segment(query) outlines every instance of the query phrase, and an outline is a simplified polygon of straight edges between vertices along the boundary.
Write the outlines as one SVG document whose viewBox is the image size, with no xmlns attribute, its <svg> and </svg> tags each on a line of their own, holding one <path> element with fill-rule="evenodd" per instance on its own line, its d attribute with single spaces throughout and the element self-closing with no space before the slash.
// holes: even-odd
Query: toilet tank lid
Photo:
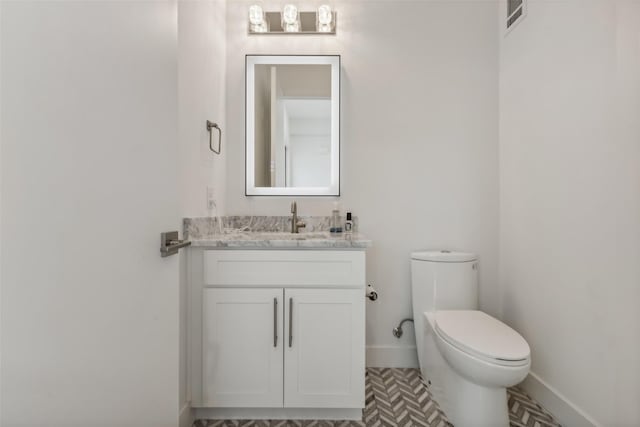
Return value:
<svg viewBox="0 0 640 427">
<path fill-rule="evenodd" d="M 461 252 L 457 252 L 442 250 L 436 251 L 423 251 L 413 252 L 411 255 L 411 259 L 416 260 L 436 262 L 468 262 L 477 260 L 477 256 L 472 253 Z"/>
</svg>

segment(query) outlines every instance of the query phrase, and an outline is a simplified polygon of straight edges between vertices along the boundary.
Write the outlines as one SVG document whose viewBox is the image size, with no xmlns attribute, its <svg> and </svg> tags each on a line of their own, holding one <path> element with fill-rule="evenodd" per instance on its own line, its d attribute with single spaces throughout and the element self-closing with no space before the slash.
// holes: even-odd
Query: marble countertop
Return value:
<svg viewBox="0 0 640 427">
<path fill-rule="evenodd" d="M 285 232 L 246 231 L 228 230 L 223 234 L 217 234 L 193 236 L 190 238 L 193 247 L 223 248 L 248 249 L 254 248 L 275 249 L 363 249 L 372 246 L 372 241 L 359 233 L 348 235 L 344 233 L 334 234 L 324 231 L 301 232 L 297 234 Z"/>
</svg>

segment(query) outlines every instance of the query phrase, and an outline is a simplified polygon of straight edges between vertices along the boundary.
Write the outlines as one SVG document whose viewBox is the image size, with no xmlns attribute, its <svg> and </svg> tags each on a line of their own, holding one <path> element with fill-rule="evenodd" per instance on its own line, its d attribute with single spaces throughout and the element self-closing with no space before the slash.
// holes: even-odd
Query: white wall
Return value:
<svg viewBox="0 0 640 427">
<path fill-rule="evenodd" d="M 227 92 L 228 162 L 226 210 L 228 214 L 288 215 L 291 198 L 244 197 L 244 55 L 265 53 L 342 54 L 342 148 L 341 203 L 360 218 L 360 230 L 373 239 L 375 245 L 368 251 L 367 279 L 379 289 L 380 300 L 367 304 L 367 345 L 375 347 L 373 364 L 391 364 L 416 363 L 412 328 L 399 342 L 390 331 L 404 317 L 411 316 L 409 255 L 412 250 L 443 247 L 477 252 L 481 259 L 481 306 L 491 313 L 497 312 L 498 192 L 497 72 L 498 60 L 495 3 L 478 1 L 363 1 L 333 2 L 338 14 L 338 32 L 336 36 L 276 37 L 247 35 L 247 11 L 251 1 L 234 1 L 227 4 Z M 333 198 L 297 198 L 301 215 L 330 215 Z M 264 10 L 278 10 L 282 2 L 264 1 Z M 299 4 L 300 10 L 317 7 L 320 2 L 306 1 Z"/>
<path fill-rule="evenodd" d="M 174 166 L 178 153 L 176 4 L 171 2 L 1 2 L 0 42 L 1 80 L 1 229 L 3 250 L 0 265 L 2 290 L 1 325 L 2 364 L 0 422 L 4 426 L 176 426 L 178 413 L 178 258 L 159 258 L 159 232 L 180 226 L 178 174 Z"/>
<path fill-rule="evenodd" d="M 181 177 L 181 190 L 183 213 L 185 217 L 209 216 L 216 213 L 207 209 L 207 187 L 212 187 L 220 216 L 224 213 L 225 196 L 226 158 L 229 142 L 226 132 L 225 98 L 226 24 L 226 0 L 190 0 L 179 2 L 178 28 L 179 56 L 178 82 L 179 86 L 180 161 Z M 217 155 L 209 150 L 209 133 L 206 129 L 206 120 L 218 123 L 223 130 L 222 155 Z M 217 131 L 213 130 L 214 149 L 217 145 Z"/>
<path fill-rule="evenodd" d="M 199 1 L 179 1 L 178 9 L 178 112 L 180 155 L 178 160 L 181 174 L 181 209 L 183 216 L 209 216 L 217 213 L 207 209 L 207 188 L 213 189 L 219 215 L 224 213 L 225 175 L 225 160 L 227 148 L 227 137 L 223 132 L 222 155 L 217 155 L 209 150 L 209 135 L 205 127 L 206 119 L 218 123 L 225 133 L 226 125 L 224 106 L 225 100 L 225 79 L 226 33 L 225 28 L 226 4 L 225 0 L 203 0 Z M 180 348 L 179 401 L 181 426 L 190 426 L 190 394 L 187 379 L 188 368 L 187 347 L 188 327 L 187 268 L 186 251 L 180 251 Z M 217 134 L 214 130 L 214 146 L 217 145 Z"/>
<path fill-rule="evenodd" d="M 590 422 L 602 426 L 640 426 L 640 310 L 640 189 L 640 13 L 639 1 L 568 0 L 551 2 L 531 0 L 527 17 L 501 42 L 500 87 L 500 215 L 501 219 L 500 256 L 504 319 L 522 333 L 532 348 L 534 374 L 524 385 L 567 426 L 583 426 Z"/>
</svg>

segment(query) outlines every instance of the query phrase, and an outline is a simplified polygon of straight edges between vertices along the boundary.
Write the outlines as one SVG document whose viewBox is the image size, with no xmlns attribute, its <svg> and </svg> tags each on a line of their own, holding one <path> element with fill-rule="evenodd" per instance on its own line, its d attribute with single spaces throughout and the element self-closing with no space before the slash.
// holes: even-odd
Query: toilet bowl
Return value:
<svg viewBox="0 0 640 427">
<path fill-rule="evenodd" d="M 496 387 L 510 387 L 522 381 L 527 374 L 530 366 L 530 350 L 526 341 L 515 331 L 503 323 L 480 311 L 437 311 L 434 317 L 436 343 L 444 358 L 458 373 L 470 381 Z"/>
<path fill-rule="evenodd" d="M 440 377 L 442 384 L 435 401 L 444 401 L 443 409 L 451 422 L 457 427 L 476 426 L 481 427 L 505 427 L 509 426 L 506 389 L 521 382 L 530 370 L 530 352 L 526 341 L 517 333 L 503 324 L 480 311 L 444 311 L 426 316 L 429 330 L 427 340 L 434 340 L 434 347 L 441 357 L 439 369 L 443 371 Z M 468 326 L 469 335 L 457 336 L 445 332 L 447 323 L 441 321 L 444 316 L 448 321 L 455 319 L 460 326 Z M 473 347 L 487 334 L 501 342 L 487 345 L 482 350 Z M 475 337 L 470 338 L 474 332 L 480 332 Z M 476 323 L 471 320 L 483 319 Z"/>
<path fill-rule="evenodd" d="M 472 254 L 440 252 L 422 252 L 412 254 L 412 291 L 416 336 L 421 372 L 433 396 L 455 427 L 509 427 L 506 388 L 521 382 L 529 372 L 531 362 L 529 346 L 522 336 L 505 324 L 483 312 L 477 310 L 477 258 Z"/>
</svg>

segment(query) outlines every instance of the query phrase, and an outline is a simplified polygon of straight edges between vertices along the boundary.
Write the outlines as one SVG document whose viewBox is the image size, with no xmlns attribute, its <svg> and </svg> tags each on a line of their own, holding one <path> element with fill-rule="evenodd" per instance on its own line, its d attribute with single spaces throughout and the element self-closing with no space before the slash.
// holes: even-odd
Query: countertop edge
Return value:
<svg viewBox="0 0 640 427">
<path fill-rule="evenodd" d="M 372 246 L 371 240 L 314 240 L 244 240 L 233 240 L 209 238 L 210 239 L 195 239 L 191 240 L 191 246 L 196 248 L 235 249 L 366 249 Z"/>
</svg>

